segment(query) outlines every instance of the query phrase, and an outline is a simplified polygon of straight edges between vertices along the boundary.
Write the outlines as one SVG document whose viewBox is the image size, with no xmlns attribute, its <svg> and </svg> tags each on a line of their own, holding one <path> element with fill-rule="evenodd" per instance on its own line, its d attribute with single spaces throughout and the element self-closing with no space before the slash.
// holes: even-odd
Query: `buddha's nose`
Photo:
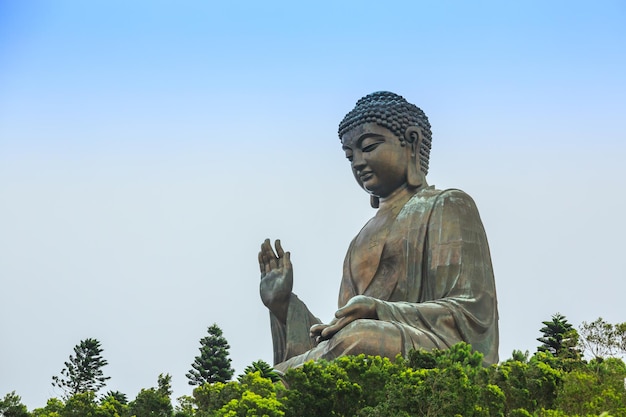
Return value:
<svg viewBox="0 0 626 417">
<path fill-rule="evenodd" d="M 353 155 L 352 164 L 352 168 L 357 171 L 362 169 L 365 165 L 365 161 L 361 153 L 359 152 L 360 153 L 356 153 Z"/>
</svg>

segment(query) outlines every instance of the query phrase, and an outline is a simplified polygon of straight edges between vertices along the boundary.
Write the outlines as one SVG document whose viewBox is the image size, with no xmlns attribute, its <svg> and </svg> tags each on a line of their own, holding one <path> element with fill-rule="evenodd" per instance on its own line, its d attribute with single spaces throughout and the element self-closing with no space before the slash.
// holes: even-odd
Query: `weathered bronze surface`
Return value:
<svg viewBox="0 0 626 417">
<path fill-rule="evenodd" d="M 330 323 L 322 324 L 292 291 L 293 273 L 289 252 L 285 252 L 277 239 L 273 250 L 269 239 L 262 243 L 258 258 L 261 272 L 260 292 L 263 303 L 269 308 L 276 369 L 285 370 L 319 358 L 330 360 L 342 355 L 365 354 L 394 358 L 398 353 L 405 354 L 412 348 L 445 348 L 463 340 L 484 354 L 484 364 L 498 362 L 498 318 L 495 285 L 487 239 L 476 207 L 471 197 L 458 189 L 438 190 L 426 183 L 431 142 L 430 124 L 422 111 L 402 97 L 389 92 L 377 92 L 361 98 L 339 125 L 339 134 L 343 148 L 357 182 L 371 197 L 372 206 L 378 211 L 352 241 L 345 258 L 337 312 Z"/>
</svg>

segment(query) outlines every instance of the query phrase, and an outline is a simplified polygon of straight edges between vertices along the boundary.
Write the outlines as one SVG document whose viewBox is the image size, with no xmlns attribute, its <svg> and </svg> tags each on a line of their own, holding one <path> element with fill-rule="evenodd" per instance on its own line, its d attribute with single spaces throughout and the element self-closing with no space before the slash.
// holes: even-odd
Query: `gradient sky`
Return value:
<svg viewBox="0 0 626 417">
<path fill-rule="evenodd" d="M 158 373 L 171 373 L 175 396 L 192 393 L 185 377 L 209 325 L 216 323 L 224 330 L 237 374 L 254 360 L 273 361 L 268 314 L 259 299 L 257 253 L 263 238 L 280 238 L 292 255 L 296 292 L 324 322 L 335 312 L 343 257 L 351 239 L 373 213 L 366 194 L 354 182 L 336 136 L 337 124 L 361 96 L 377 90 L 395 91 L 423 109 L 433 125 L 433 147 L 428 182 L 440 188 L 459 188 L 474 196 L 490 241 L 499 301 L 502 360 L 515 349 L 536 351 L 541 323 L 560 311 L 576 326 L 601 316 L 613 323 L 626 321 L 625 217 L 626 141 L 626 3 L 619 1 L 472 1 L 213 2 L 209 1 L 0 1 L 0 366 L 0 397 L 15 389 L 30 409 L 44 406 L 47 398 L 60 395 L 50 384 L 80 339 L 99 338 L 107 361 L 108 389 L 123 391 L 132 400 L 141 388 L 155 387 Z"/>
</svg>

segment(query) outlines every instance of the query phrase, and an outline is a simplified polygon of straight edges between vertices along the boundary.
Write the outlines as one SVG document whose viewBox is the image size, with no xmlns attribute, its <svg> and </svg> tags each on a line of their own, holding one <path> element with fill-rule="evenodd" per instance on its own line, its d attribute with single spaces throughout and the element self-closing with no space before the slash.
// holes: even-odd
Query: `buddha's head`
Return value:
<svg viewBox="0 0 626 417">
<path fill-rule="evenodd" d="M 418 188 L 425 182 L 424 178 L 428 171 L 428 165 L 431 146 L 431 134 L 430 125 L 424 112 L 416 106 L 406 101 L 402 96 L 389 92 L 375 92 L 360 99 L 353 110 L 348 113 L 340 123 L 338 132 L 348 159 L 351 161 L 353 172 L 358 183 L 373 196 L 372 205 L 377 207 L 377 199 L 386 197 L 397 188 L 403 185 L 413 188 Z M 376 178 L 371 178 L 370 171 L 374 171 Z"/>
</svg>

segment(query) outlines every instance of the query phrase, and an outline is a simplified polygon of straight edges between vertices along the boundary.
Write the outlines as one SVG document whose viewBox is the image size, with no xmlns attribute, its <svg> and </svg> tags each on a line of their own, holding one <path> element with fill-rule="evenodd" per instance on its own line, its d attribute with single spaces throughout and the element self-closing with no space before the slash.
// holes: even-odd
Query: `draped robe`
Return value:
<svg viewBox="0 0 626 417">
<path fill-rule="evenodd" d="M 291 294 L 286 323 L 282 323 L 270 312 L 276 370 L 285 370 L 313 359 L 333 359 L 341 355 L 365 353 L 393 358 L 399 353 L 405 355 L 413 348 L 446 348 L 462 341 L 471 344 L 474 350 L 484 353 L 484 365 L 498 362 L 498 315 L 494 277 L 486 235 L 476 207 L 471 197 L 459 190 L 439 190 L 429 187 L 419 191 L 405 203 L 385 226 L 364 237 L 365 226 L 352 242 L 345 258 L 338 303 L 341 308 L 355 295 L 364 295 L 375 299 L 377 319 L 359 319 L 343 328 L 330 339 L 317 344 L 309 333 L 310 326 L 320 322 L 295 294 Z"/>
</svg>

